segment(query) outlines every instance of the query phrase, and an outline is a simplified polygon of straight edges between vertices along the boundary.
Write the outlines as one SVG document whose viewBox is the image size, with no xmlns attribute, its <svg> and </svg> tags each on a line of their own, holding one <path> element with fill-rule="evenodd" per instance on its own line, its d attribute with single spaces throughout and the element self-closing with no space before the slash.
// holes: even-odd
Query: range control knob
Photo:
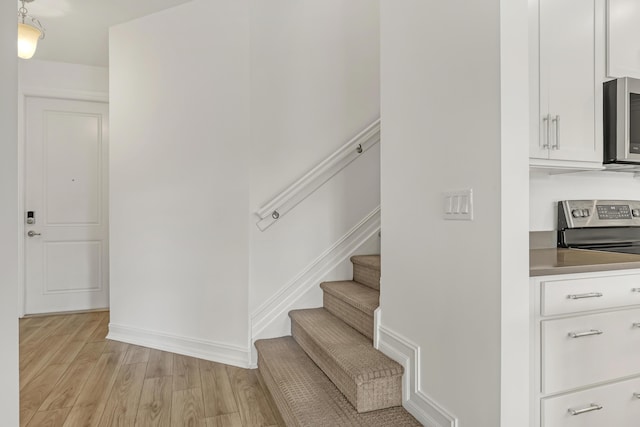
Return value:
<svg viewBox="0 0 640 427">
<path fill-rule="evenodd" d="M 582 216 L 582 210 L 580 209 L 573 209 L 572 211 L 572 215 L 574 218 L 578 218 Z"/>
<path fill-rule="evenodd" d="M 632 209 L 632 216 L 635 217 L 640 217 L 640 209 Z"/>
<path fill-rule="evenodd" d="M 590 216 L 590 212 L 589 209 L 583 209 L 582 212 L 582 216 L 584 217 L 588 217 Z"/>
</svg>

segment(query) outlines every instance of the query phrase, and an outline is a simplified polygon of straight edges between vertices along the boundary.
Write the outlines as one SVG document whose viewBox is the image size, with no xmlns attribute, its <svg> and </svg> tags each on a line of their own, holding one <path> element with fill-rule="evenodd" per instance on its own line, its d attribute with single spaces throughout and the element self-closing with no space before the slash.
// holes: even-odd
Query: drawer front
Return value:
<svg viewBox="0 0 640 427">
<path fill-rule="evenodd" d="M 542 427 L 638 427 L 640 423 L 640 400 L 637 396 L 640 392 L 640 379 L 633 379 L 565 395 L 551 398 L 542 399 L 541 408 Z"/>
<path fill-rule="evenodd" d="M 563 280 L 546 281 L 542 282 L 541 291 L 541 315 L 546 316 L 581 312 L 585 311 L 612 308 L 631 305 L 640 304 L 640 274 L 629 275 Z"/>
<path fill-rule="evenodd" d="M 640 374 L 640 309 L 632 309 L 570 318 L 541 321 L 541 329 L 542 393 L 554 393 L 628 376 Z"/>
</svg>

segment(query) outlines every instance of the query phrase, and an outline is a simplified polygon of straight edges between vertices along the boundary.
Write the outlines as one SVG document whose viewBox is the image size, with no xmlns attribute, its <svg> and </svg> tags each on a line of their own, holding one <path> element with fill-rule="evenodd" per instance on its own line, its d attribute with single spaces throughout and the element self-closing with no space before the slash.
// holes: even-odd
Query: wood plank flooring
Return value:
<svg viewBox="0 0 640 427">
<path fill-rule="evenodd" d="M 144 426 L 245 427 L 285 426 L 268 393 L 259 382 L 257 370 L 248 370 L 152 349 L 106 340 L 109 320 L 108 311 L 24 318 L 20 320 L 20 427 Z"/>
</svg>

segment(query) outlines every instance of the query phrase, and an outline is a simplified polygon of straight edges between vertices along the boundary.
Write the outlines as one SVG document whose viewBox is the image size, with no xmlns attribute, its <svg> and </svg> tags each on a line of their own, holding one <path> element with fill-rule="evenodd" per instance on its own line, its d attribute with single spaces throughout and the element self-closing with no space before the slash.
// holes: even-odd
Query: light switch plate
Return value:
<svg viewBox="0 0 640 427">
<path fill-rule="evenodd" d="M 448 220 L 465 220 L 469 221 L 473 220 L 473 193 L 472 189 L 465 189 L 467 190 L 451 191 L 442 192 L 443 204 L 443 219 Z"/>
</svg>

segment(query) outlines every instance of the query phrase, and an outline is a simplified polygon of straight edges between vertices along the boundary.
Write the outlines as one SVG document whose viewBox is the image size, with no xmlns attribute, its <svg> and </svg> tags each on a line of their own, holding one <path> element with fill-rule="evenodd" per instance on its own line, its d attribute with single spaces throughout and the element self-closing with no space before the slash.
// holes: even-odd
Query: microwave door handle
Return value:
<svg viewBox="0 0 640 427">
<path fill-rule="evenodd" d="M 543 136 L 543 142 L 542 147 L 543 149 L 547 149 L 549 148 L 550 132 L 550 116 L 551 115 L 547 114 L 542 119 L 544 127 Z"/>
<path fill-rule="evenodd" d="M 555 142 L 553 146 L 551 148 L 555 150 L 559 150 L 560 149 L 559 140 L 559 129 L 560 117 L 561 116 L 557 115 L 553 118 L 552 122 L 554 123 L 555 131 Z"/>
</svg>

